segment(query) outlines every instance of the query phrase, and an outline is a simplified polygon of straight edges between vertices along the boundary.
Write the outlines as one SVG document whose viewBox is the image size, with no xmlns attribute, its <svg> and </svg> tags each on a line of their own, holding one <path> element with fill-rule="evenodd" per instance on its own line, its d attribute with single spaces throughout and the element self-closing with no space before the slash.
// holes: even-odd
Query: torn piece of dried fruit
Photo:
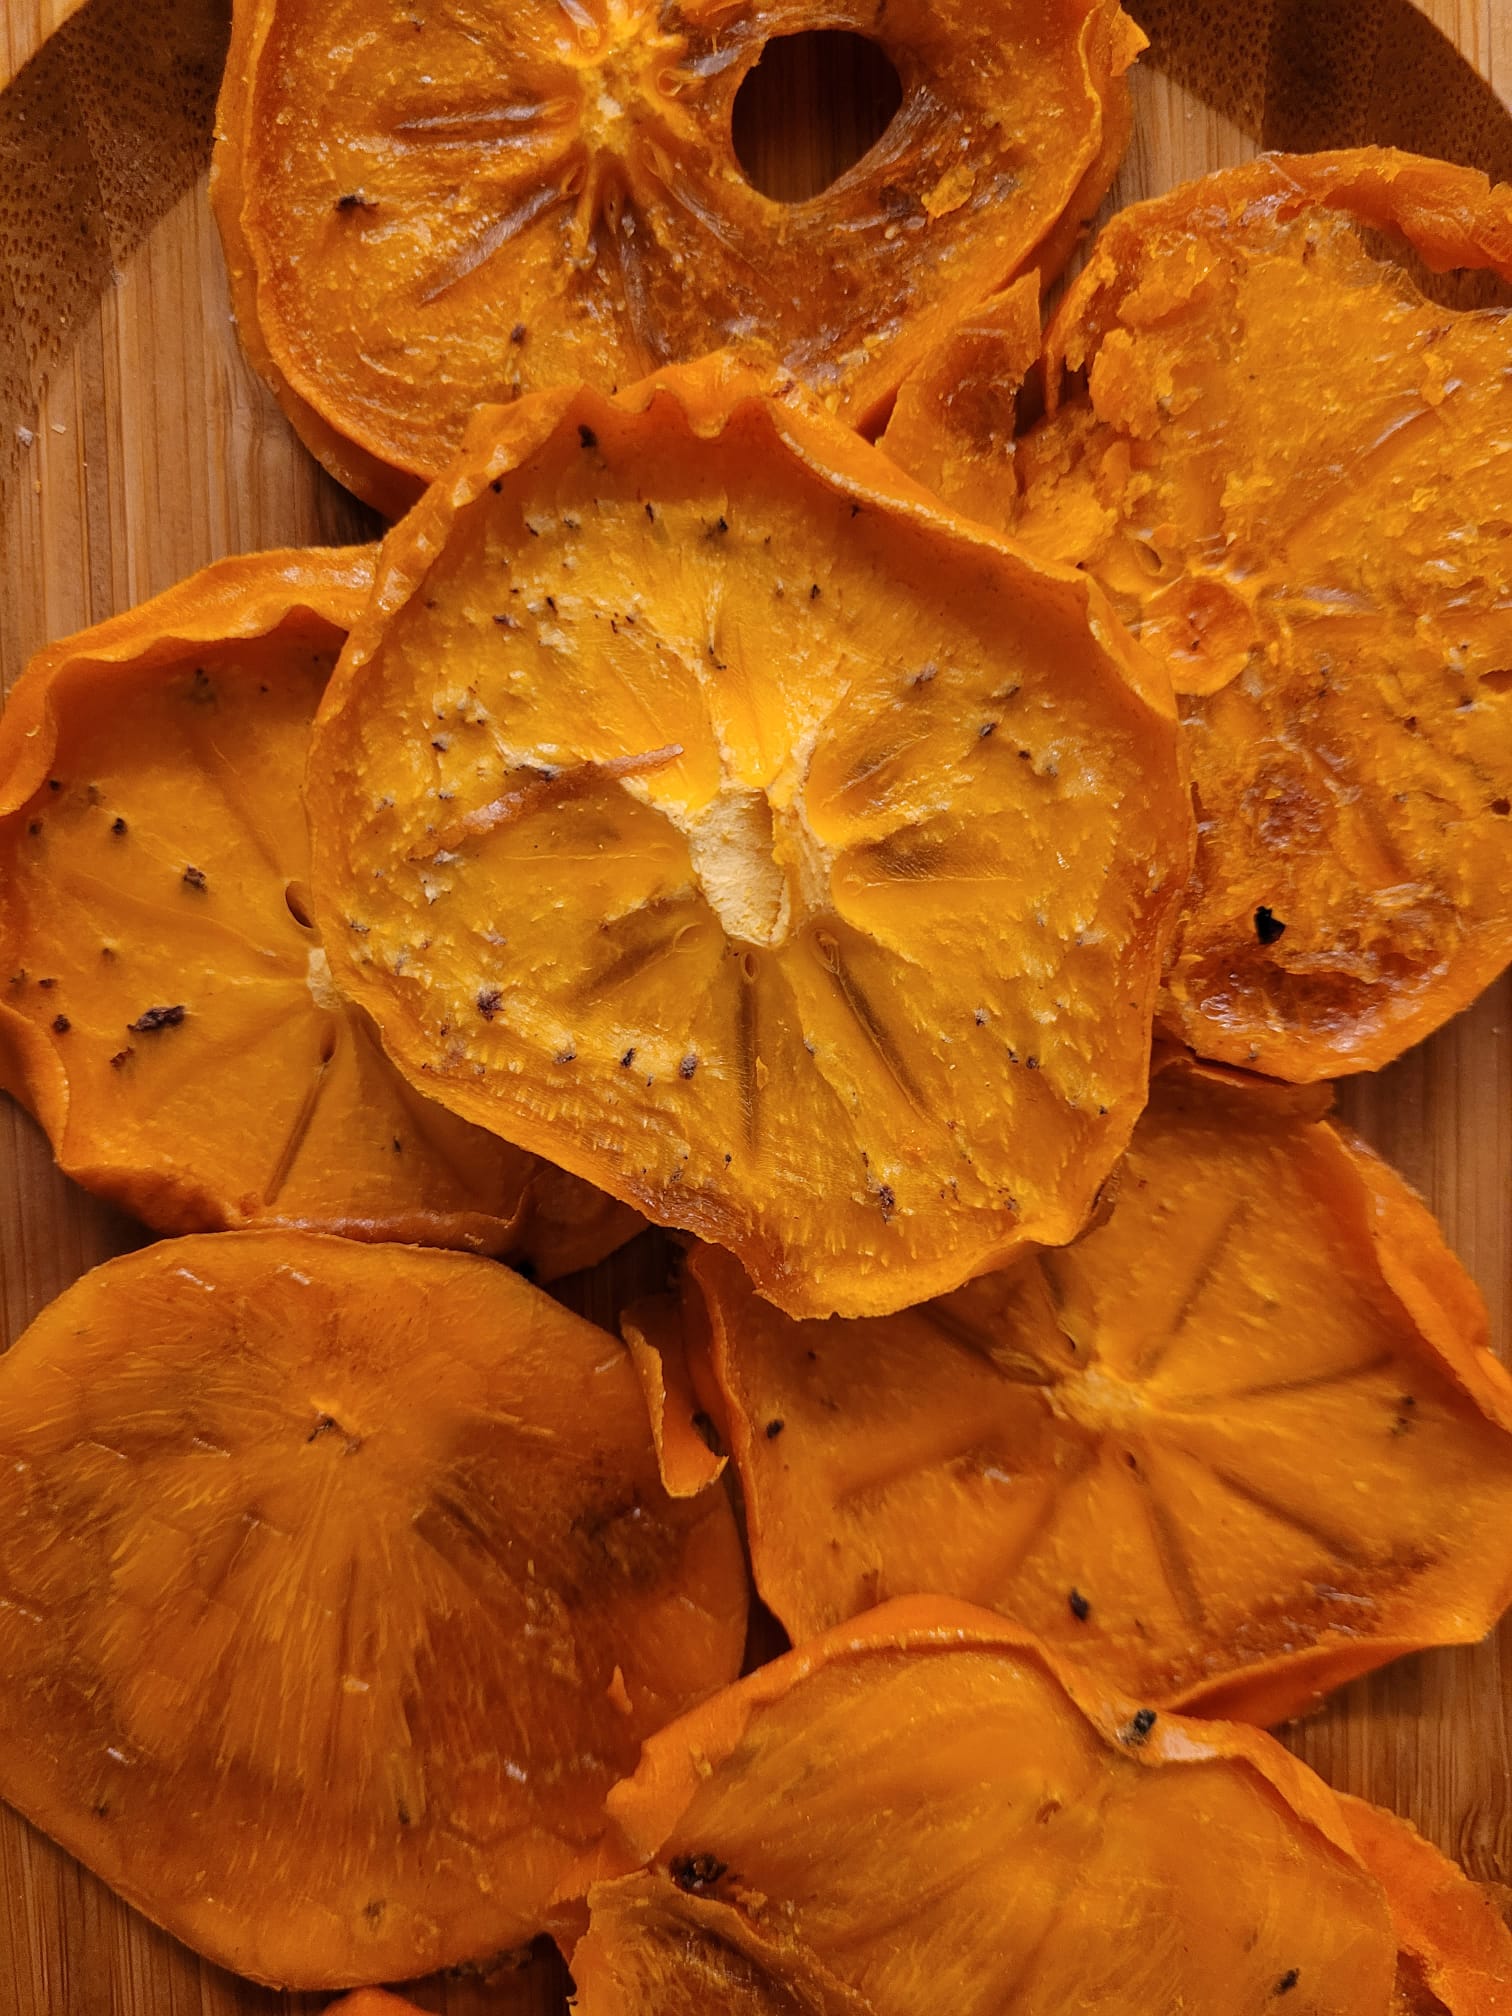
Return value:
<svg viewBox="0 0 1512 2016">
<path fill-rule="evenodd" d="M 1355 1850 L 1385 1889 L 1399 1949 L 1395 2016 L 1503 2016 L 1512 2006 L 1512 1934 L 1487 1893 L 1402 1818 L 1364 1801 L 1343 1795 L 1341 1803 Z"/>
<path fill-rule="evenodd" d="M 242 1232 L 167 1242 L 94 1270 L 43 1313 L 0 1365 L 0 1794 L 157 1922 L 219 1963 L 261 1981 L 308 1987 L 345 1986 L 492 1956 L 541 1932 L 546 1901 L 569 1863 L 601 1835 L 605 1792 L 635 1761 L 643 1736 L 732 1678 L 742 1658 L 747 1593 L 739 1539 L 722 1493 L 679 1504 L 663 1494 L 633 1370 L 622 1345 L 488 1260 L 290 1232 Z"/>
<path fill-rule="evenodd" d="M 945 494 L 1049 555 L 1090 569 L 1138 636 L 1167 662 L 1180 699 L 1198 812 L 1200 849 L 1163 1011 L 1171 1026 L 1200 1053 L 1302 1081 L 1382 1065 L 1466 1005 L 1512 957 L 1512 452 L 1512 322 L 1504 312 L 1460 312 L 1425 297 L 1391 244 L 1435 268 L 1485 269 L 1512 279 L 1512 194 L 1471 171 L 1379 150 L 1255 161 L 1122 212 L 1107 226 L 1046 339 L 1051 415 L 1004 457 L 1000 437 L 1024 363 L 1017 331 L 1002 341 L 998 399 L 947 401 L 961 346 L 941 350 L 903 401 L 888 446 L 905 466 L 946 484 Z"/>
<path fill-rule="evenodd" d="M 921 2007 L 1041 2016 L 1104 2008 L 1126 2016 L 1168 2016 L 1172 2010 L 1275 2016 L 1279 1983 L 1292 1977 L 1310 2010 L 1388 2016 L 1396 1944 L 1381 1889 L 1353 1854 L 1338 1803 L 1321 1782 L 1261 1732 L 1150 1716 L 1058 1670 L 1039 1646 L 995 1617 L 957 1603 L 923 1600 L 889 1605 L 782 1658 L 650 1739 L 636 1775 L 609 1799 L 631 1862 L 649 1870 L 590 1889 L 591 1927 L 572 1957 L 581 2016 L 681 2016 L 717 2006 L 754 2016 L 916 2016 Z"/>
<path fill-rule="evenodd" d="M 342 480 L 393 513 L 446 466 L 476 405 L 586 378 L 614 390 L 660 366 L 734 344 L 814 384 L 845 419 L 879 418 L 937 322 L 1035 262 L 1054 270 L 1111 182 L 1130 127 L 1125 72 L 1145 39 L 1114 0 L 1001 0 L 988 11 L 946 0 L 831 0 L 826 6 L 727 0 L 469 0 L 441 11 L 375 13 L 365 0 L 236 0 L 212 187 L 243 340 L 305 440 Z M 856 32 L 879 43 L 900 75 L 902 105 L 885 134 L 860 162 L 812 200 L 784 205 L 759 192 L 737 163 L 732 136 L 733 101 L 769 41 L 810 28 Z"/>
<path fill-rule="evenodd" d="M 694 1495 L 721 1477 L 727 1461 L 712 1420 L 695 1393 L 688 1365 L 685 1329 L 695 1312 L 684 1312 L 674 1295 L 644 1298 L 621 1313 L 621 1330 L 643 1388 L 664 1487 L 677 1498 Z"/>
<path fill-rule="evenodd" d="M 321 706 L 308 779 L 316 908 L 339 984 L 372 1012 L 395 1059 L 455 1111 L 557 1161 L 661 1221 L 732 1246 L 768 1294 L 796 1313 L 876 1312 L 952 1287 L 1032 1240 L 1065 1241 L 1080 1229 L 1144 1102 L 1152 1002 L 1191 844 L 1168 689 L 1132 651 L 1084 576 L 1040 569 L 988 533 L 967 529 L 838 422 L 769 397 L 725 358 L 670 371 L 614 401 L 581 387 L 482 414 L 468 454 L 385 542 L 377 587 Z"/>
<path fill-rule="evenodd" d="M 1066 1250 L 1043 1254 L 914 1310 L 863 1323 L 795 1323 L 758 1298 L 729 1257 L 705 1248 L 690 1263 L 712 1318 L 708 1362 L 723 1394 L 722 1425 L 743 1484 L 754 1575 L 763 1597 L 798 1641 L 886 1597 L 937 1590 L 1003 1610 L 1071 1658 L 1154 1703 L 1272 1722 L 1304 1710 L 1328 1689 L 1419 1646 L 1479 1639 L 1512 1597 L 1512 1382 L 1486 1349 L 1485 1309 L 1423 1206 L 1385 1166 L 1319 1118 L 1326 1097 L 1174 1061 L 1158 1073 L 1107 1220 Z"/>
<path fill-rule="evenodd" d="M 634 1232 L 634 1214 L 420 1097 L 386 1061 L 368 1019 L 338 999 L 307 906 L 308 842 L 299 783 L 315 708 L 340 648 L 372 585 L 374 550 L 367 547 L 323 554 L 275 553 L 221 562 L 150 602 L 40 653 L 18 683 L 0 720 L 0 1080 L 41 1120 L 64 1172 L 166 1232 L 269 1222 L 521 1254 L 545 1277 L 592 1263 Z"/>
</svg>

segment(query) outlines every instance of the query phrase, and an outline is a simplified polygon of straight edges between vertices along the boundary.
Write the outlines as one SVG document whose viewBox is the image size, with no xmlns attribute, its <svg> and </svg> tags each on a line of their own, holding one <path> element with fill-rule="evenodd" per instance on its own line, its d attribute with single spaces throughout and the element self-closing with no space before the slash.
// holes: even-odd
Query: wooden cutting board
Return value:
<svg viewBox="0 0 1512 2016">
<path fill-rule="evenodd" d="M 202 181 L 229 0 L 0 0 L 0 466 L 0 677 L 8 687 L 29 654 L 51 638 L 120 610 L 228 551 L 366 536 L 371 521 L 310 462 L 238 352 Z M 1512 0 L 1127 0 L 1155 43 L 1136 80 L 1137 135 L 1109 208 L 1273 145 L 1311 147 L 1381 139 L 1512 172 Z M 1512 1628 L 1489 1644 L 1407 1661 L 1350 1689 L 1286 1739 L 1334 1784 L 1395 1806 L 1484 1880 L 1512 1885 Z M 232 1980 L 159 1934 L 16 1816 L 0 1808 L 0 2016 L 204 2016 L 318 2010 L 329 1998 L 274 1995 Z M 1344 1087 L 1341 1108 L 1425 1194 L 1487 1296 L 1498 1350 L 1512 1358 L 1512 988 L 1505 979 L 1451 1027 L 1386 1073 Z M 142 1235 L 58 1177 L 39 1134 L 16 1109 L 0 1101 L 0 1341 L 7 1342 L 78 1273 Z M 820 185 L 837 148 L 866 123 L 870 86 L 831 66 L 791 81 L 753 138 L 758 178 L 774 194 Z M 561 2010 L 561 1971 L 540 1963 L 490 1979 L 441 1979 L 412 1991 L 423 2007 L 460 2016 Z M 656 1281 L 661 1259 L 653 1241 L 573 1290 L 578 1307 L 607 1322 L 625 1293 Z"/>
</svg>

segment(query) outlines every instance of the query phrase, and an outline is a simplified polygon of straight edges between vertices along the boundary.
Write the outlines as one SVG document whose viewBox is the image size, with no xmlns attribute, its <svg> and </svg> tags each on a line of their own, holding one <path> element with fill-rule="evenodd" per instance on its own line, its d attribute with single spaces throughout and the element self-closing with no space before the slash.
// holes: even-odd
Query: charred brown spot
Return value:
<svg viewBox="0 0 1512 2016">
<path fill-rule="evenodd" d="M 589 426 L 580 424 L 578 428 L 578 433 L 581 446 L 586 450 L 592 450 L 598 448 L 598 437 L 594 429 Z"/>
<path fill-rule="evenodd" d="M 357 211 L 371 211 L 377 207 L 376 200 L 368 196 L 365 192 L 359 190 L 345 193 L 338 198 L 334 207 L 339 214 L 350 214 Z"/>
<path fill-rule="evenodd" d="M 503 999 L 502 989 L 497 986 L 480 990 L 476 998 L 476 1004 L 479 1012 L 485 1020 L 491 1022 L 499 1010 Z"/>
<path fill-rule="evenodd" d="M 683 1058 L 679 1067 L 679 1074 L 682 1079 L 689 1080 L 694 1076 L 698 1067 L 698 1057 L 690 1055 Z"/>
<path fill-rule="evenodd" d="M 1131 1748 L 1141 1748 L 1155 1727 L 1158 1718 L 1155 1710 L 1146 1707 L 1138 1710 L 1130 1720 L 1118 1733 L 1120 1742 Z"/>
<path fill-rule="evenodd" d="M 1090 1601 L 1074 1586 L 1068 1594 L 1068 1604 L 1074 1618 L 1079 1622 L 1085 1622 L 1089 1618 L 1091 1609 Z"/>
<path fill-rule="evenodd" d="M 775 1418 L 767 1422 L 765 1429 L 765 1435 L 768 1440 L 774 1440 L 784 1432 L 786 1422 L 780 1418 Z"/>
<path fill-rule="evenodd" d="M 702 1853 L 672 1859 L 669 1865 L 669 1873 L 678 1888 L 689 1894 L 698 1894 L 715 1886 L 726 1873 L 728 1865 L 712 1854 Z"/>
<path fill-rule="evenodd" d="M 528 332 L 525 323 L 516 323 L 512 328 L 510 334 L 510 343 L 517 347 L 523 346 L 527 339 Z"/>
<path fill-rule="evenodd" d="M 150 1006 L 134 1021 L 127 1025 L 129 1033 L 148 1034 L 179 1026 L 184 1022 L 187 1011 L 183 1004 Z"/>
<path fill-rule="evenodd" d="M 117 816 L 112 822 L 110 830 L 115 837 L 123 837 L 128 832 L 127 823 L 123 817 Z"/>
<path fill-rule="evenodd" d="M 128 1046 L 113 1054 L 109 1061 L 112 1068 L 118 1070 L 122 1069 L 135 1054 L 134 1046 Z"/>
<path fill-rule="evenodd" d="M 1276 1983 L 1274 1993 L 1278 1996 L 1287 1994 L 1297 1986 L 1300 1978 L 1300 1970 L 1294 1967 L 1287 1970 Z"/>
<path fill-rule="evenodd" d="M 891 1186 L 883 1185 L 878 1192 L 878 1201 L 885 1221 L 889 1221 L 894 1213 L 896 1206 L 895 1194 Z"/>
<path fill-rule="evenodd" d="M 72 1025 L 67 1015 L 60 1013 L 55 1017 L 51 1026 L 55 1033 L 65 1034 L 70 1031 Z"/>
<path fill-rule="evenodd" d="M 197 891 L 204 891 L 207 886 L 207 880 L 205 872 L 197 866 L 189 865 L 183 870 L 182 881 L 186 886 Z"/>
</svg>

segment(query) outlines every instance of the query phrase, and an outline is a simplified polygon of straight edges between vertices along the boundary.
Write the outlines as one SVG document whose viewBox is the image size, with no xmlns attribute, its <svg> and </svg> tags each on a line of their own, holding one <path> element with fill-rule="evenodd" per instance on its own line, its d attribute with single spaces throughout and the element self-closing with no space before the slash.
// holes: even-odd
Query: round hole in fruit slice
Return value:
<svg viewBox="0 0 1512 2016">
<path fill-rule="evenodd" d="M 840 0 L 821 7 L 602 0 L 568 8 L 549 0 L 481 0 L 443 12 L 374 16 L 359 0 L 249 0 L 238 8 L 218 119 L 214 193 L 242 338 L 307 442 L 339 477 L 393 513 L 446 465 L 475 406 L 580 379 L 625 386 L 659 365 L 736 343 L 815 384 L 847 420 L 879 418 L 933 318 L 1000 285 L 1030 262 L 1056 268 L 1110 183 L 1130 128 L 1124 73 L 1144 39 L 1113 0 L 1003 0 L 987 14 L 959 0 Z M 784 205 L 760 193 L 739 164 L 732 127 L 740 87 L 771 41 L 810 28 L 873 37 L 902 82 L 902 108 L 864 158 L 807 201 Z"/>
<path fill-rule="evenodd" d="M 385 543 L 375 599 L 324 699 L 308 776 L 315 908 L 339 984 L 372 1013 L 395 1060 L 460 1115 L 544 1154 L 660 1221 L 730 1245 L 773 1299 L 797 1313 L 894 1309 L 994 1265 L 1029 1240 L 1065 1240 L 1079 1230 L 1141 1107 L 1162 947 L 1189 860 L 1189 806 L 1175 766 L 1175 721 L 1086 582 L 1036 567 L 899 483 L 885 459 L 815 408 L 785 405 L 723 359 L 667 372 L 613 401 L 583 388 L 480 416 L 471 451 Z"/>
<path fill-rule="evenodd" d="M 1304 2007 L 1387 2016 L 1397 1953 L 1384 1894 L 1354 1855 L 1338 1804 L 1323 1784 L 1260 1732 L 1170 1719 L 1096 1687 L 1084 1692 L 1002 1621 L 964 1605 L 926 1601 L 888 1605 L 791 1653 L 652 1738 L 634 1778 L 610 1799 L 634 1873 L 590 1888 L 591 1927 L 571 1958 L 582 2016 L 679 2016 L 718 2006 L 749 2016 L 916 2016 L 922 2001 L 979 2015 L 1056 2016 L 1067 2010 L 1115 2008 L 1124 2016 L 1167 2016 L 1173 2008 L 1273 2016 L 1292 1985 L 1305 1989 Z"/>
<path fill-rule="evenodd" d="M 747 1593 L 735 1521 L 721 1493 L 677 1503 L 663 1495 L 634 1371 L 621 1344 L 484 1258 L 294 1233 L 244 1232 L 167 1242 L 94 1270 L 43 1313 L 0 1364 L 0 1793 L 158 1923 L 221 1964 L 265 1982 L 315 1988 L 410 1977 L 515 1947 L 544 1929 L 547 1900 L 567 1865 L 600 1836 L 606 1790 L 634 1764 L 642 1737 L 739 1671 Z"/>
<path fill-rule="evenodd" d="M 1180 700 L 1199 822 L 1199 853 L 1161 1015 L 1200 1054 L 1301 1082 L 1382 1066 L 1468 1004 L 1512 957 L 1512 518 L 1507 509 L 1512 392 L 1512 319 L 1443 305 L 1430 275 L 1451 268 L 1512 280 L 1512 203 L 1473 171 L 1378 149 L 1251 162 L 1117 215 L 1045 337 L 1050 416 L 1012 443 L 1012 402 L 1026 370 L 1021 316 L 967 317 L 904 389 L 885 444 L 902 464 L 960 506 L 1099 579 L 1132 629 L 1168 666 Z"/>
<path fill-rule="evenodd" d="M 715 1388 L 701 1403 L 721 1422 L 742 1482 L 756 1585 L 796 1641 L 892 1596 L 935 1590 L 993 1607 L 1035 1631 L 1062 1656 L 1155 1703 L 1270 1722 L 1307 1710 L 1327 1690 L 1412 1649 L 1481 1638 L 1512 1594 L 1512 1384 L 1487 1350 L 1484 1307 L 1423 1206 L 1381 1162 L 1319 1118 L 1326 1097 L 1172 1060 L 1158 1073 L 1104 1221 L 1067 1249 L 1041 1254 L 912 1310 L 865 1322 L 794 1322 L 759 1298 L 730 1258 L 708 1247 L 691 1258 L 699 1303 L 683 1390 Z M 688 1436 L 663 1425 L 667 1449 Z"/>
<path fill-rule="evenodd" d="M 16 684 L 0 726 L 0 1079 L 37 1114 L 66 1173 L 167 1233 L 269 1222 L 519 1254 L 547 1277 L 596 1261 L 635 1230 L 634 1214 L 452 1116 L 414 1091 L 386 1062 L 370 1022 L 338 997 L 307 909 L 307 838 L 300 786 L 313 714 L 342 644 L 371 587 L 374 552 L 366 548 L 323 554 L 272 553 L 217 564 L 147 604 L 43 651 Z"/>
</svg>

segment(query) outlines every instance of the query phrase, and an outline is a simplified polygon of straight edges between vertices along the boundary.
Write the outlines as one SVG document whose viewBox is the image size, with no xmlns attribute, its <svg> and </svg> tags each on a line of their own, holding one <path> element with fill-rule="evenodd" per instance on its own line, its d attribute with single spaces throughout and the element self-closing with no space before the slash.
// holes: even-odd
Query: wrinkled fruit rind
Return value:
<svg viewBox="0 0 1512 2016">
<path fill-rule="evenodd" d="M 1037 1255 L 920 1308 L 858 1323 L 792 1321 L 759 1298 L 731 1258 L 709 1247 L 691 1255 L 694 1377 L 740 1472 L 755 1582 L 796 1642 L 890 1597 L 934 1590 L 1012 1615 L 1068 1659 L 1159 1706 L 1273 1723 L 1311 1708 L 1325 1691 L 1412 1649 L 1480 1639 L 1512 1597 L 1512 1381 L 1488 1351 L 1486 1308 L 1423 1205 L 1376 1156 L 1323 1120 L 1324 1088 L 1289 1088 L 1170 1056 L 1158 1072 L 1108 1216 L 1069 1249 Z"/>
<path fill-rule="evenodd" d="M 1034 1640 L 969 1605 L 923 1599 L 888 1605 L 783 1657 L 650 1740 L 635 1776 L 611 1795 L 626 1873 L 590 1889 L 591 1927 L 571 1961 L 584 2016 L 697 2006 L 676 1994 L 684 1955 L 702 1965 L 710 1941 L 745 1950 L 741 2012 L 813 2016 L 913 2016 L 929 1982 L 945 2007 L 1045 2012 L 1105 2006 L 1136 2016 L 1182 2007 L 1269 2016 L 1282 1982 L 1306 1982 L 1312 2007 L 1386 2016 L 1396 1951 L 1385 1896 L 1355 1856 L 1336 1800 L 1314 1776 L 1258 1731 L 1160 1716 L 1057 1668 Z M 656 1922 L 685 1916 L 685 1941 L 660 1937 Z M 772 1812 L 800 1815 L 802 1824 L 773 1828 Z M 649 1921 L 656 1946 L 636 1952 Z"/>
<path fill-rule="evenodd" d="M 1161 1012 L 1166 1026 L 1204 1055 L 1301 1081 L 1382 1066 L 1469 1003 L 1512 956 L 1512 547 L 1504 508 L 1510 345 L 1505 312 L 1457 312 L 1420 293 L 1410 264 L 1512 276 L 1512 194 L 1471 171 L 1379 149 L 1254 161 L 1119 213 L 1104 230 L 1046 336 L 1047 419 L 1003 452 L 1023 346 L 1004 336 L 998 397 L 949 403 L 962 337 L 925 365 L 887 442 L 906 466 L 954 485 L 957 500 L 1051 557 L 1088 567 L 1142 640 L 1167 662 L 1180 697 L 1200 833 L 1197 865 Z"/>
<path fill-rule="evenodd" d="M 371 591 L 375 548 L 276 553 L 220 562 L 151 602 L 42 652 L 15 686 L 0 729 L 0 1080 L 38 1116 L 66 1173 L 167 1233 L 271 1223 L 512 1253 L 547 1277 L 596 1261 L 635 1230 L 634 1214 L 418 1097 L 388 1065 L 369 1022 L 336 998 L 319 940 L 305 915 L 308 844 L 299 789 L 313 712 L 342 645 Z"/>
<path fill-rule="evenodd" d="M 238 0 L 217 128 L 213 191 L 242 339 L 308 445 L 349 486 L 396 515 L 455 453 L 473 407 L 587 377 L 611 390 L 731 342 L 814 383 L 845 419 L 879 418 L 936 324 L 1032 263 L 1056 271 L 1111 182 L 1131 127 L 1126 72 L 1145 39 L 1113 0 L 1008 0 L 986 17 L 954 1 L 894 0 L 883 24 L 862 0 L 807 13 L 751 0 L 734 12 L 709 0 L 570 10 L 538 0 L 378 21 L 353 0 Z M 879 38 L 901 72 L 906 100 L 883 140 L 826 191 L 801 204 L 777 204 L 751 186 L 732 153 L 731 105 L 768 38 L 812 23 Z"/>
<path fill-rule="evenodd" d="M 471 1256 L 282 1232 L 240 1232 L 168 1242 L 95 1269 L 43 1313 L 0 1364 L 0 1591 L 0 1793 L 160 1925 L 225 1967 L 272 1984 L 335 1988 L 496 1957 L 540 1932 L 562 1872 L 602 1834 L 606 1791 L 635 1762 L 643 1736 L 733 1678 L 743 1655 L 747 1586 L 737 1530 L 720 1493 L 681 1505 L 662 1494 L 635 1377 L 621 1344 L 491 1262 Z"/>
<path fill-rule="evenodd" d="M 998 1263 L 1031 1239 L 1065 1240 L 1079 1230 L 1144 1101 L 1152 1002 L 1192 839 L 1164 681 L 1128 649 L 1083 576 L 1038 570 L 1002 543 L 962 527 L 837 422 L 766 397 L 726 359 L 667 373 L 613 402 L 583 388 L 480 416 L 470 453 L 385 542 L 378 588 L 321 706 L 309 778 L 316 907 L 339 983 L 375 1016 L 391 1055 L 434 1096 L 667 1223 L 732 1246 L 767 1293 L 795 1311 L 894 1308 Z"/>
</svg>

